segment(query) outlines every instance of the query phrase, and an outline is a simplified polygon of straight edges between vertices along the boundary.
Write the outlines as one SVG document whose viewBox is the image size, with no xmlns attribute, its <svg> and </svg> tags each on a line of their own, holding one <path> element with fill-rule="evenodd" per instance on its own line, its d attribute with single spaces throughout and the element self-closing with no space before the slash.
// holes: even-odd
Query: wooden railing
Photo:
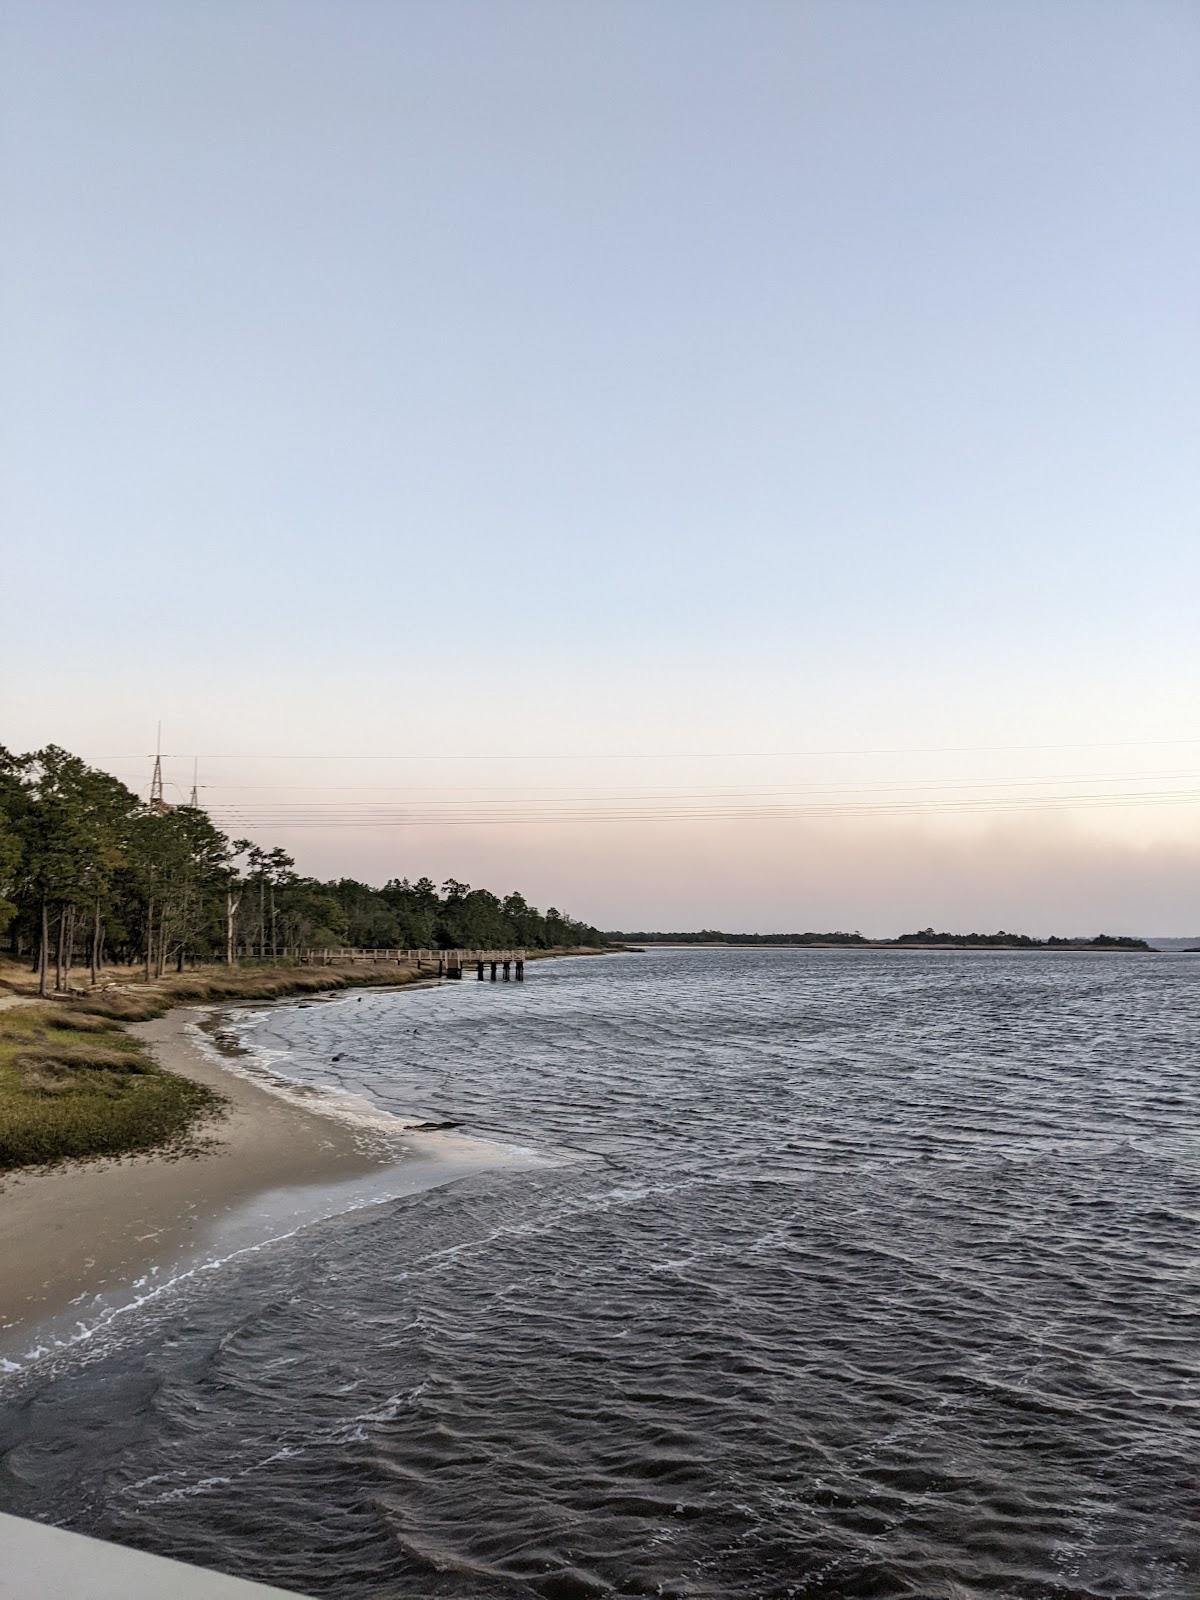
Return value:
<svg viewBox="0 0 1200 1600">
<path fill-rule="evenodd" d="M 300 950 L 295 957 L 303 965 L 328 965 L 349 963 L 391 964 L 415 967 L 418 972 L 426 970 L 440 978 L 461 979 L 467 966 L 474 966 L 478 980 L 484 980 L 486 967 L 493 982 L 500 974 L 506 982 L 513 977 L 523 982 L 526 953 L 525 948 L 487 949 L 404 949 L 396 948 L 374 949 L 330 947 L 322 950 Z"/>
<path fill-rule="evenodd" d="M 336 947 L 301 949 L 296 956 L 302 962 L 328 965 L 337 962 L 364 962 L 406 964 L 422 964 L 442 960 L 456 964 L 479 962 L 526 961 L 527 955 L 526 948 L 488 949 L 462 948 L 449 950 L 443 949 Z"/>
</svg>

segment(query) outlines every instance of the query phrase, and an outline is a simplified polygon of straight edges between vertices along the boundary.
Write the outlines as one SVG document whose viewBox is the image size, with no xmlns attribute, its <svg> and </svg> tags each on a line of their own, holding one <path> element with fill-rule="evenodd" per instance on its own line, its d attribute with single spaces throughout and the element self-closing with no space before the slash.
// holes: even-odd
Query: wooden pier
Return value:
<svg viewBox="0 0 1200 1600">
<path fill-rule="evenodd" d="M 411 966 L 441 978 L 461 980 L 466 970 L 474 968 L 477 980 L 484 981 L 486 974 L 494 983 L 501 974 L 503 981 L 523 981 L 527 951 L 523 948 L 495 949 L 368 949 L 343 947 L 300 951 L 296 957 L 301 964 L 328 966 L 361 963 L 373 965 Z"/>
</svg>

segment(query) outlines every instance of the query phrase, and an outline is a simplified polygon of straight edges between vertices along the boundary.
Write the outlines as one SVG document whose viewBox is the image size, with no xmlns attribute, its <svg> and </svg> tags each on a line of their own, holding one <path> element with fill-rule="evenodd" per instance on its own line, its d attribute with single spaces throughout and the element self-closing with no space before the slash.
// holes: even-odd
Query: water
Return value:
<svg viewBox="0 0 1200 1600">
<path fill-rule="evenodd" d="M 772 1597 L 1023 1597 L 1028 1600 L 1195 1596 L 1200 1590 L 1198 1474 L 1200 962 L 1177 956 L 809 951 L 657 951 L 535 966 L 524 986 L 475 984 L 241 1013 L 233 1025 L 252 1053 L 293 1078 L 565 1156 L 562 1165 L 485 1175 L 321 1223 L 148 1314 L 121 1344 L 25 1381 L 0 1412 L 0 1506 L 331 1598 L 672 1596 L 732 1600 Z"/>
</svg>

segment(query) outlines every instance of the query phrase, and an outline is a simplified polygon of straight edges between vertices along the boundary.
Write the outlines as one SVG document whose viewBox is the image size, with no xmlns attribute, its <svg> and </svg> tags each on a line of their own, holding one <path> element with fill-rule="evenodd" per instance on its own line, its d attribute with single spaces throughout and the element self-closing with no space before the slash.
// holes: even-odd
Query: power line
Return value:
<svg viewBox="0 0 1200 1600">
<path fill-rule="evenodd" d="M 493 826 L 644 821 L 747 821 L 802 820 L 1042 810 L 1077 810 L 1200 804 L 1200 789 L 1180 790 L 1026 796 L 981 796 L 952 800 L 830 801 L 799 804 L 776 803 L 756 806 L 712 805 L 542 810 L 534 813 L 515 807 L 495 807 L 468 812 L 409 808 L 381 808 L 349 815 L 344 812 L 284 814 L 276 810 L 213 809 L 217 820 L 240 827 L 304 828 Z"/>
<path fill-rule="evenodd" d="M 397 754 L 375 753 L 283 752 L 202 753 L 197 759 L 208 761 L 270 761 L 517 762 L 723 760 L 968 753 L 990 753 L 1092 749 L 1143 748 L 1200 744 L 1200 735 L 1158 739 L 1113 740 L 961 745 L 817 748 L 799 750 L 528 753 L 455 753 L 409 752 Z M 98 755 L 93 760 L 131 761 L 143 758 L 127 755 Z M 162 753 L 162 759 L 186 759 L 183 754 Z"/>
<path fill-rule="evenodd" d="M 1089 783 L 1157 783 L 1200 780 L 1200 772 L 1191 770 L 1177 773 L 1110 774 L 982 780 L 934 779 L 912 781 L 886 780 L 769 785 L 761 788 L 717 786 L 680 789 L 613 789 L 585 794 L 566 789 L 530 793 L 526 788 L 481 788 L 471 793 L 515 796 L 509 804 L 540 806 L 599 803 L 643 803 L 702 800 L 713 796 L 746 801 L 758 799 L 781 801 L 792 795 L 839 793 L 895 793 L 1032 788 Z M 387 809 L 389 803 L 376 800 L 263 800 L 213 801 L 213 809 L 268 809 L 280 813 L 360 812 Z M 443 806 L 459 808 L 507 802 L 449 798 L 439 800 Z M 388 787 L 387 793 L 411 794 L 415 787 Z M 435 794 L 451 795 L 462 791 L 429 786 Z M 272 786 L 249 786 L 269 795 L 276 792 Z"/>
<path fill-rule="evenodd" d="M 599 797 L 628 795 L 665 796 L 704 794 L 759 794 L 851 789 L 948 788 L 1041 785 L 1053 783 L 1163 781 L 1200 776 L 1195 769 L 1176 773 L 1108 773 L 979 780 L 951 778 L 929 778 L 914 782 L 881 778 L 866 780 L 829 780 L 806 784 L 788 782 L 760 785 L 749 791 L 742 785 L 689 785 L 685 791 L 657 786 L 639 788 L 591 786 Z M 402 794 L 420 793 L 527 794 L 530 785 L 370 784 L 252 784 L 222 783 L 199 785 L 200 790 L 227 793 L 379 793 Z M 595 796 L 575 796 L 575 786 L 537 784 L 537 793 L 591 798 Z"/>
</svg>

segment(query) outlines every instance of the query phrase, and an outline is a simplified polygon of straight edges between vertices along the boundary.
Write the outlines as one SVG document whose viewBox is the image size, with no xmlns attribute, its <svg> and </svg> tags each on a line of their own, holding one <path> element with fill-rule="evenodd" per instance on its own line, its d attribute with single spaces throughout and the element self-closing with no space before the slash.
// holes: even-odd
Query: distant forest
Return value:
<svg viewBox="0 0 1200 1600">
<path fill-rule="evenodd" d="M 1010 932 L 955 934 L 927 928 L 889 940 L 870 939 L 858 932 L 817 932 L 762 934 L 741 934 L 710 930 L 686 932 L 608 932 L 602 936 L 609 941 L 646 945 L 659 943 L 692 945 L 721 944 L 740 946 L 802 946 L 807 945 L 881 947 L 909 946 L 988 947 L 1026 949 L 1101 949 L 1151 950 L 1145 939 L 1101 934 L 1091 938 L 1068 938 L 1053 936 L 1044 940 Z"/>
<path fill-rule="evenodd" d="M 715 930 L 703 930 L 687 932 L 649 932 L 607 933 L 604 937 L 615 942 L 689 944 L 715 944 L 781 946 L 802 945 L 862 945 L 871 942 L 859 933 L 832 932 L 826 933 L 733 934 Z"/>
<path fill-rule="evenodd" d="M 324 882 L 298 874 L 290 854 L 222 834 L 200 807 L 144 803 L 118 780 L 56 746 L 19 756 L 0 747 L 0 936 L 6 936 L 10 953 L 40 973 L 40 989 L 62 988 L 77 962 L 95 975 L 107 961 L 143 963 L 147 977 L 197 961 L 280 960 L 304 950 L 339 946 L 428 948 L 532 947 L 550 948 L 603 943 L 598 930 L 552 907 L 542 913 L 516 891 L 502 897 L 450 877 L 439 887 L 427 877 L 390 879 L 381 889 L 347 878 Z"/>
</svg>

